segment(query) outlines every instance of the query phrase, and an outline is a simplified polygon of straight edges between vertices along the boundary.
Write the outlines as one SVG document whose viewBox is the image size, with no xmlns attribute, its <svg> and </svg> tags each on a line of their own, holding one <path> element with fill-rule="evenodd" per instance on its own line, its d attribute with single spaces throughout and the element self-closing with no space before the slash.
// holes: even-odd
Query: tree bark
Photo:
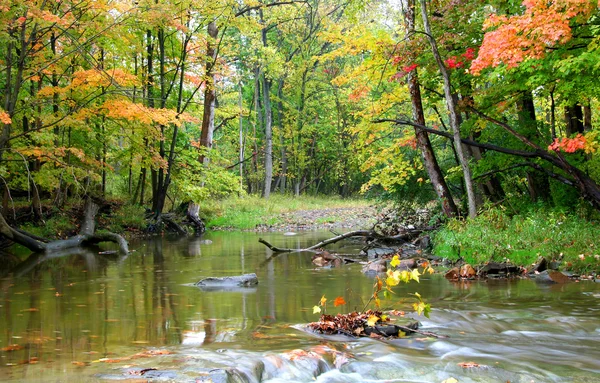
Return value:
<svg viewBox="0 0 600 383">
<path fill-rule="evenodd" d="M 212 146 L 214 127 L 214 120 L 216 99 L 215 78 L 213 69 L 217 59 L 216 55 L 215 42 L 218 36 L 218 29 L 215 21 L 212 21 L 207 27 L 209 38 L 207 42 L 206 78 L 206 85 L 204 93 L 203 112 L 201 135 L 200 144 L 206 151 L 210 150 Z M 205 153 L 201 153 L 199 159 L 199 163 L 206 163 L 207 157 L 206 159 Z"/>
<path fill-rule="evenodd" d="M 455 103 L 452 95 L 450 79 L 448 72 L 442 60 L 435 40 L 433 36 L 427 12 L 426 0 L 421 0 L 421 5 L 422 17 L 426 33 L 435 59 L 444 83 L 444 92 L 446 103 L 450 118 L 450 123 L 453 133 L 453 140 L 463 172 L 468 204 L 469 217 L 474 218 L 477 214 L 476 202 L 471 173 L 468 162 L 463 149 L 461 140 L 459 123 Z"/>
<path fill-rule="evenodd" d="M 273 156 L 272 149 L 273 151 L 272 134 L 272 112 L 270 94 L 271 83 L 263 68 L 262 73 L 262 83 L 265 125 L 265 157 L 264 161 L 265 167 L 265 178 L 263 192 L 263 198 L 268 199 L 271 191 L 273 172 Z M 260 19 L 260 23 L 263 24 L 263 28 L 261 31 L 263 47 L 267 48 L 267 29 L 264 25 L 263 12 L 261 8 L 259 11 Z"/>
<path fill-rule="evenodd" d="M 584 128 L 582 106 L 577 103 L 570 105 L 565 107 L 566 136 L 571 136 L 577 133 L 584 133 Z"/>
<path fill-rule="evenodd" d="M 438 163 L 427 132 L 414 128 L 418 147 L 420 149 L 423 161 L 433 187 L 437 195 L 441 202 L 444 214 L 448 217 L 453 217 L 458 215 L 458 211 L 444 178 Z M 425 120 L 419 83 L 417 69 L 408 73 L 407 81 L 412 104 L 412 112 L 413 118 L 418 124 L 425 125 Z M 415 29 L 415 0 L 408 0 L 404 15 L 407 38 L 411 39 Z"/>
<path fill-rule="evenodd" d="M 531 91 L 525 91 L 519 98 L 517 102 L 517 107 L 519 122 L 523 131 L 525 136 L 529 139 L 533 139 L 537 135 L 535 107 L 533 97 Z M 532 201 L 541 200 L 547 200 L 550 198 L 549 191 L 549 183 L 546 175 L 538 172 L 527 171 L 526 176 L 530 197 Z"/>
</svg>

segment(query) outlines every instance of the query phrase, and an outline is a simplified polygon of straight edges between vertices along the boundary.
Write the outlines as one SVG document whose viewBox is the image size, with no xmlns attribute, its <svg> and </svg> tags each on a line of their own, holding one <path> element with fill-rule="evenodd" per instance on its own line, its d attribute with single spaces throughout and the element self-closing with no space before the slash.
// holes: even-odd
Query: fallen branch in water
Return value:
<svg viewBox="0 0 600 383">
<path fill-rule="evenodd" d="M 393 242 L 393 241 L 402 242 L 408 241 L 422 233 L 425 229 L 417 229 L 408 231 L 392 236 L 385 236 L 380 234 L 373 230 L 360 230 L 348 232 L 328 239 L 306 248 L 297 249 L 289 248 L 281 248 L 273 245 L 261 238 L 259 238 L 259 242 L 263 244 L 276 253 L 293 252 L 312 251 L 348 238 L 355 237 L 363 237 Z"/>
</svg>

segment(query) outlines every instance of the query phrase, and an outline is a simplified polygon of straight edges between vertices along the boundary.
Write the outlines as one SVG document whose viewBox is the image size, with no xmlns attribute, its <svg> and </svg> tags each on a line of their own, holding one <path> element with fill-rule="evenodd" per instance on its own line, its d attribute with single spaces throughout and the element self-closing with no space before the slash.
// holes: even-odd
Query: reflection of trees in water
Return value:
<svg viewBox="0 0 600 383">
<path fill-rule="evenodd" d="M 153 252 L 152 311 L 150 314 L 152 319 L 150 323 L 150 331 L 153 331 L 153 336 L 149 339 L 159 341 L 160 344 L 171 344 L 169 336 L 174 336 L 174 344 L 180 344 L 183 339 L 173 296 L 168 276 L 165 267 L 165 261 L 163 253 L 163 240 L 162 239 L 154 241 Z"/>
</svg>

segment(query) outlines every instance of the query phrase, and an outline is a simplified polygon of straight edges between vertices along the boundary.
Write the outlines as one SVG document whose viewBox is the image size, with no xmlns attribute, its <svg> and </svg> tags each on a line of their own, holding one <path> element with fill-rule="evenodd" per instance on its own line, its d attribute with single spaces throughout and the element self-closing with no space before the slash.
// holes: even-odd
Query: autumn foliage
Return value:
<svg viewBox="0 0 600 383">
<path fill-rule="evenodd" d="M 512 69 L 525 60 L 542 58 L 548 50 L 557 44 L 564 44 L 572 38 L 572 30 L 569 22 L 574 19 L 584 19 L 590 16 L 600 5 L 596 0 L 559 0 L 555 1 L 535 0 L 524 0 L 522 5 L 526 8 L 522 15 L 507 16 L 495 14 L 491 14 L 485 22 L 483 27 L 488 31 L 485 35 L 477 57 L 473 62 L 470 69 L 472 73 L 477 74 L 486 67 L 493 67 L 503 64 Z"/>
</svg>

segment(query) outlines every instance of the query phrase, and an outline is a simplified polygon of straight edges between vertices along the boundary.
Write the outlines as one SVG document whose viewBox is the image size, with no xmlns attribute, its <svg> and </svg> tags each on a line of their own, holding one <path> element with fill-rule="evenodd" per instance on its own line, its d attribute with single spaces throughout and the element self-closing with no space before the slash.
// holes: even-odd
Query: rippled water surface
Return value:
<svg viewBox="0 0 600 383">
<path fill-rule="evenodd" d="M 132 254 L 123 258 L 89 252 L 56 258 L 30 258 L 0 279 L 0 381 L 25 382 L 110 381 L 116 379 L 148 379 L 152 381 L 308 382 L 441 382 L 452 377 L 462 382 L 600 382 L 600 284 L 574 283 L 563 285 L 538 285 L 528 280 L 451 283 L 436 275 L 422 278 L 422 282 L 398 287 L 394 308 L 409 311 L 410 293 L 418 292 L 433 305 L 432 319 L 420 318 L 423 329 L 450 336 L 444 339 L 426 339 L 419 336 L 391 341 L 370 339 L 350 340 L 339 337 L 321 338 L 303 331 L 302 324 L 319 319 L 311 311 L 323 294 L 331 299 L 342 295 L 348 303 L 342 311 L 361 309 L 370 294 L 374 279 L 361 275 L 359 263 L 332 269 L 315 268 L 308 253 L 283 254 L 271 259 L 271 252 L 258 242 L 258 233 L 211 233 L 202 238 L 171 239 L 165 238 L 131 242 Z M 204 277 L 242 274 L 256 271 L 260 281 L 258 287 L 229 291 L 202 291 L 191 284 Z M 278 232 L 260 235 L 277 246 L 301 247 L 332 235 L 326 231 L 287 237 Z M 338 250 L 349 254 L 361 246 L 348 243 Z M 464 362 L 474 362 L 478 367 L 462 368 Z"/>
</svg>

